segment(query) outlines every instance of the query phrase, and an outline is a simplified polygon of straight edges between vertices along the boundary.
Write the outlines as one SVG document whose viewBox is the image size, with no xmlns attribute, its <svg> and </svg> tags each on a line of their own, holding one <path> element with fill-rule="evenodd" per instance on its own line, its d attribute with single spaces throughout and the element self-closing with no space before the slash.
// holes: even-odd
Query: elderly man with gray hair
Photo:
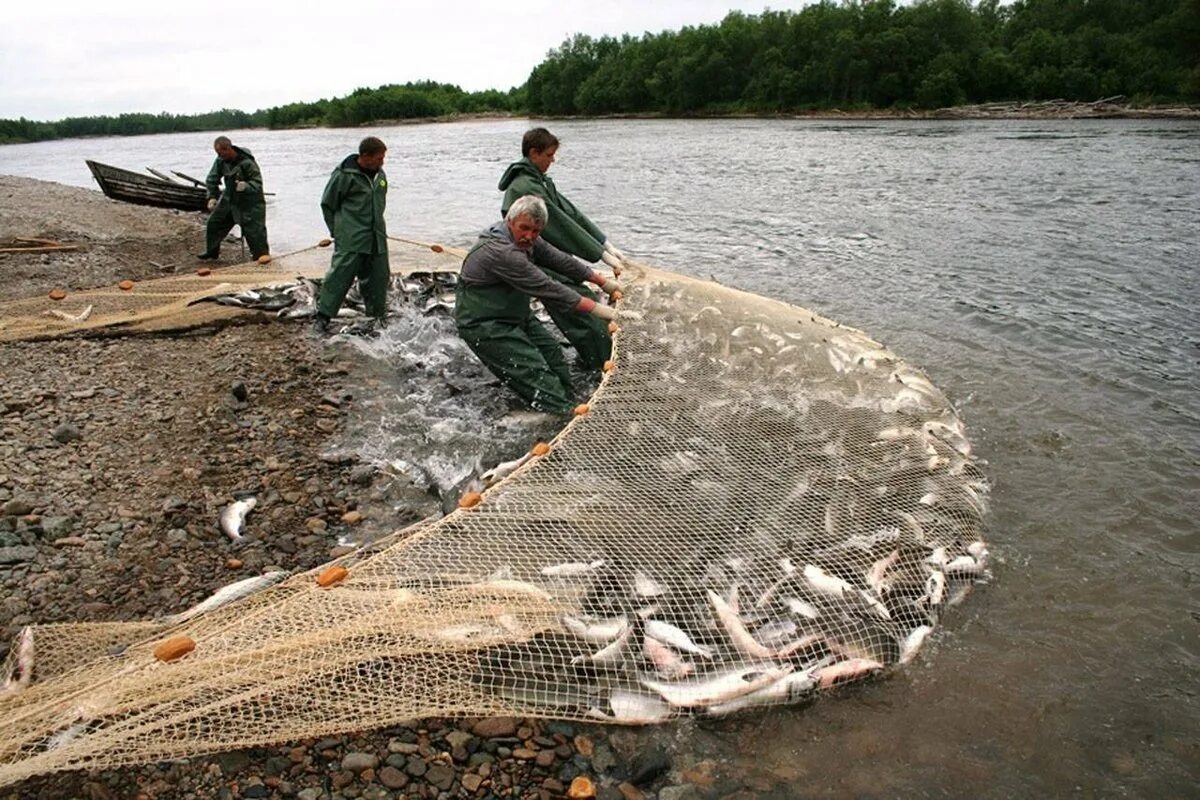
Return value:
<svg viewBox="0 0 1200 800">
<path fill-rule="evenodd" d="M 549 278 L 539 267 L 551 269 L 576 281 L 594 283 L 610 295 L 621 288 L 616 281 L 598 274 L 585 264 L 539 238 L 550 216 L 545 203 L 539 196 L 523 196 L 511 204 L 503 220 L 484 231 L 463 262 L 456 298 L 455 319 L 460 335 L 490 371 L 537 410 L 569 415 L 574 406 L 570 373 L 558 340 L 548 333 L 531 312 L 530 298 L 539 298 L 548 308 L 610 320 L 615 318 L 615 309 L 582 296 L 566 285 Z"/>
</svg>

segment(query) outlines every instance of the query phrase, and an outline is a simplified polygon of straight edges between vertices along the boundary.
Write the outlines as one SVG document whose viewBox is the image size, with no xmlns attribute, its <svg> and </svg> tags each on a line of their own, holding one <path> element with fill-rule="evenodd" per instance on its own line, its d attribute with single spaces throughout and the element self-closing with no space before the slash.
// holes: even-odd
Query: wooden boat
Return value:
<svg viewBox="0 0 1200 800">
<path fill-rule="evenodd" d="M 138 204 L 192 211 L 206 211 L 207 193 L 204 187 L 183 184 L 167 179 L 153 177 L 86 159 L 87 165 L 105 195 L 116 200 Z"/>
</svg>

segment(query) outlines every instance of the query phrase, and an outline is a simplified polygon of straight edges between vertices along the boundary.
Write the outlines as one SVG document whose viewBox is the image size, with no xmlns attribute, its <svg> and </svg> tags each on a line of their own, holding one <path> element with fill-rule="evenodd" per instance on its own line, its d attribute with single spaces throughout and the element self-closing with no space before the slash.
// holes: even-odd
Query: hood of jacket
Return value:
<svg viewBox="0 0 1200 800">
<path fill-rule="evenodd" d="M 519 176 L 526 175 L 540 183 L 545 182 L 545 176 L 527 157 L 521 160 L 510 164 L 501 177 L 498 187 L 502 191 L 507 189 Z"/>
</svg>

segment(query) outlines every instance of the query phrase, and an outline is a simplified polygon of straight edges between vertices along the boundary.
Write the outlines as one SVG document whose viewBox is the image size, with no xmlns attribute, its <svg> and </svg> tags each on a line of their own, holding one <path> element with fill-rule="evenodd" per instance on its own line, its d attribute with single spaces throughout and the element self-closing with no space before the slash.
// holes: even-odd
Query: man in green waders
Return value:
<svg viewBox="0 0 1200 800">
<path fill-rule="evenodd" d="M 353 281 L 357 278 L 371 327 L 383 327 L 387 311 L 387 291 L 390 279 L 386 228 L 384 218 L 388 185 L 383 167 L 387 146 L 374 136 L 362 139 L 357 154 L 348 155 L 332 173 L 322 195 L 321 207 L 325 222 L 335 245 L 330 267 L 323 280 L 317 300 L 317 313 L 313 323 L 314 334 L 327 333 L 330 320 L 336 316 Z"/>
<path fill-rule="evenodd" d="M 613 308 L 581 295 L 570 286 L 551 279 L 543 270 L 554 270 L 576 284 L 588 281 L 599 285 L 609 295 L 621 288 L 615 280 L 603 277 L 573 257 L 539 238 L 551 215 L 544 201 L 535 195 L 517 199 L 509 207 L 504 220 L 485 230 L 464 260 L 456 295 L 455 318 L 458 332 L 489 370 L 535 409 L 560 414 L 570 414 L 574 407 L 570 374 L 559 343 L 532 314 L 529 298 L 536 297 L 560 315 L 597 320 L 607 336 L 607 323 L 617 316 Z"/>
<path fill-rule="evenodd" d="M 619 275 L 624 255 L 609 243 L 605 234 L 564 196 L 559 193 L 552 179 L 546 175 L 555 158 L 559 143 L 556 137 L 544 128 L 535 128 L 526 132 L 522 141 L 522 159 L 509 165 L 498 184 L 504 193 L 500 214 L 505 215 L 515 200 L 523 196 L 532 195 L 542 198 L 548 207 L 550 217 L 542 234 L 544 240 L 558 249 L 592 263 L 603 260 Z M 577 351 L 577 363 L 582 369 L 599 370 L 611 353 L 611 339 L 602 320 L 546 306 L 551 318 Z M 580 295 L 595 301 L 597 296 L 579 282 L 571 281 L 562 273 L 550 269 L 547 274 L 556 280 L 569 286 Z"/>
<path fill-rule="evenodd" d="M 218 136 L 214 142 L 214 150 L 217 156 L 206 178 L 207 204 L 210 215 L 206 224 L 206 249 L 196 257 L 202 260 L 209 260 L 218 258 L 221 243 L 235 225 L 239 225 L 254 258 L 269 254 L 265 216 L 265 204 L 261 171 L 252 154 L 247 149 L 233 145 L 227 136 Z"/>
</svg>

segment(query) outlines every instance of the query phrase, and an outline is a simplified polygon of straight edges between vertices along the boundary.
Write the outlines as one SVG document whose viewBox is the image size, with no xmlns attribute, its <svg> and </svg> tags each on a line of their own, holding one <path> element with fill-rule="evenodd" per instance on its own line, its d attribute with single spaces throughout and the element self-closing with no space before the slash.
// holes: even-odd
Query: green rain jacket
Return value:
<svg viewBox="0 0 1200 800">
<path fill-rule="evenodd" d="M 384 217 L 388 184 L 385 172 L 382 168 L 372 177 L 359 167 L 356 154 L 350 154 L 332 173 L 321 198 L 321 207 L 325 222 L 338 251 L 360 253 L 387 253 L 387 235 Z"/>
<path fill-rule="evenodd" d="M 229 204 L 234 221 L 240 224 L 244 221 L 265 221 L 265 204 L 262 175 L 259 167 L 250 150 L 234 145 L 236 155 L 233 161 L 227 162 L 219 157 L 215 159 L 206 179 L 206 190 L 208 199 L 219 199 L 219 204 Z M 236 184 L 240 180 L 249 185 L 243 192 L 236 191 Z"/>
<path fill-rule="evenodd" d="M 508 166 L 501 179 L 498 188 L 505 192 L 502 202 L 501 215 L 505 215 L 514 201 L 522 196 L 533 195 L 541 197 L 549 207 L 549 219 L 541 237 L 557 248 L 593 263 L 599 261 L 604 251 L 605 234 L 566 198 L 559 193 L 552 179 L 543 173 L 526 157 Z"/>
</svg>

